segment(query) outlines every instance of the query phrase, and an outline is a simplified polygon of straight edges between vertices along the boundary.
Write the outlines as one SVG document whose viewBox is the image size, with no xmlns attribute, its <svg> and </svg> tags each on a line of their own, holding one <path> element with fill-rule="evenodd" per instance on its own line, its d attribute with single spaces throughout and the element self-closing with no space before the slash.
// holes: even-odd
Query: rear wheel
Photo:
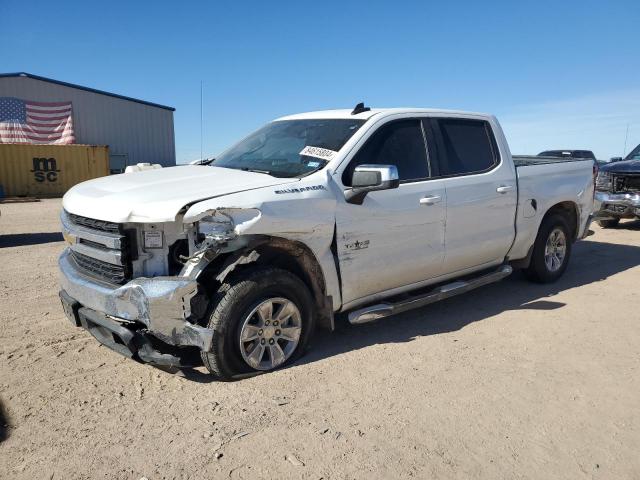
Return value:
<svg viewBox="0 0 640 480">
<path fill-rule="evenodd" d="M 597 220 L 598 225 L 602 228 L 606 229 L 607 228 L 613 228 L 617 226 L 619 224 L 620 220 L 619 218 L 614 218 L 616 219 L 609 219 Z"/>
<path fill-rule="evenodd" d="M 315 324 L 312 298 L 307 287 L 299 278 L 287 271 L 273 268 L 260 268 L 232 277 L 221 286 L 214 299 L 208 326 L 215 330 L 211 352 L 202 352 L 203 363 L 212 374 L 224 381 L 246 373 L 274 370 L 291 363 L 302 354 L 311 336 Z"/>
<path fill-rule="evenodd" d="M 562 276 L 567 267 L 572 249 L 572 240 L 567 220 L 563 215 L 553 214 L 544 219 L 541 225 L 535 242 L 531 260 L 529 267 L 524 271 L 525 275 L 531 280 L 540 283 L 550 283 L 555 281 Z"/>
</svg>

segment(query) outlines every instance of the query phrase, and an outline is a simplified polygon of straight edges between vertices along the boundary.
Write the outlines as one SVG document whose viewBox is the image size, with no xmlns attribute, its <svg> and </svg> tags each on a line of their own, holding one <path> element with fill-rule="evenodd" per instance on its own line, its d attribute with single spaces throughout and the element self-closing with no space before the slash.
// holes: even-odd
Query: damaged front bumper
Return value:
<svg viewBox="0 0 640 480">
<path fill-rule="evenodd" d="M 67 249 L 59 257 L 61 291 L 60 295 L 66 314 L 75 325 L 85 328 L 101 343 L 119 353 L 143 362 L 172 366 L 190 366 L 193 349 L 186 349 L 182 347 L 196 347 L 202 351 L 210 351 L 214 331 L 192 323 L 193 300 L 198 294 L 198 282 L 190 278 L 174 277 L 137 278 L 122 286 L 117 287 L 86 276 L 78 271 Z"/>
<path fill-rule="evenodd" d="M 597 219 L 612 219 L 640 217 L 640 193 L 612 193 L 600 191 L 595 192 L 594 209 Z"/>
</svg>

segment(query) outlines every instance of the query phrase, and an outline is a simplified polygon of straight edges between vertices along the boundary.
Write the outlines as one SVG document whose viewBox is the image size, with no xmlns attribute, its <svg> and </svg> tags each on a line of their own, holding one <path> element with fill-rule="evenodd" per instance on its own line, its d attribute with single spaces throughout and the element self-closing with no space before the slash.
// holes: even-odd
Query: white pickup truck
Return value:
<svg viewBox="0 0 640 480">
<path fill-rule="evenodd" d="M 425 109 L 369 109 L 360 104 L 353 110 L 322 111 L 282 117 L 255 131 L 207 165 L 180 166 L 105 177 L 78 184 L 63 197 L 62 230 L 69 245 L 60 256 L 62 306 L 72 323 L 87 330 L 105 345 L 136 360 L 164 366 L 185 367 L 203 363 L 219 379 L 231 379 L 251 372 L 272 370 L 292 362 L 304 351 L 317 326 L 333 329 L 334 315 L 343 312 L 354 325 L 422 306 L 504 278 L 518 267 L 533 281 L 550 282 L 559 278 L 567 267 L 573 243 L 587 234 L 593 206 L 595 167 L 593 161 L 526 157 L 513 158 L 498 121 L 492 115 Z"/>
</svg>

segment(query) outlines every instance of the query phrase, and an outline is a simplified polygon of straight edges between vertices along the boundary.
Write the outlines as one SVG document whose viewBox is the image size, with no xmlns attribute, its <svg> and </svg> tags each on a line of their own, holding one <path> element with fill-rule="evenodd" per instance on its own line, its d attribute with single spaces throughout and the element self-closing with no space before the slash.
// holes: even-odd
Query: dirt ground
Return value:
<svg viewBox="0 0 640 480">
<path fill-rule="evenodd" d="M 0 416 L 0 479 L 107 479 L 294 478 L 324 479 L 379 478 L 442 478 L 629 479 L 640 477 L 640 222 L 627 222 L 612 231 L 594 227 L 595 235 L 576 245 L 570 267 L 561 281 L 551 286 L 529 284 L 518 273 L 502 282 L 420 310 L 359 327 L 340 325 L 337 332 L 317 334 L 312 350 L 293 367 L 233 383 L 212 382 L 204 373 L 172 374 L 125 359 L 98 344 L 87 332 L 72 327 L 64 317 L 57 296 L 57 256 L 64 247 L 58 225 L 59 199 L 37 203 L 0 205 Z"/>
</svg>

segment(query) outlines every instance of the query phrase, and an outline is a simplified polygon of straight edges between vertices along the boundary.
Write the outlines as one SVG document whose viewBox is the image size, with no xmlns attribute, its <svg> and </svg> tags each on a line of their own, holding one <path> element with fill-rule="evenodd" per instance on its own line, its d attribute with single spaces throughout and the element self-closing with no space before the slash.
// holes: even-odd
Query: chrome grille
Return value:
<svg viewBox="0 0 640 480">
<path fill-rule="evenodd" d="M 90 218 L 68 213 L 69 218 L 74 224 L 86 227 L 91 229 L 96 230 L 113 233 L 120 233 L 121 229 L 120 224 Z"/>
<path fill-rule="evenodd" d="M 130 278 L 130 272 L 128 270 L 126 265 L 115 265 L 105 262 L 96 259 L 72 250 L 71 255 L 78 267 L 95 277 L 106 281 L 110 283 L 119 284 L 125 284 Z"/>
<path fill-rule="evenodd" d="M 101 250 L 108 250 L 108 247 L 100 243 L 93 241 L 85 239 L 79 239 L 79 243 L 85 245 Z"/>
<path fill-rule="evenodd" d="M 631 174 L 627 175 L 621 174 L 614 174 L 612 177 L 612 191 L 615 193 L 635 193 L 640 192 L 640 175 L 636 174 Z"/>
<path fill-rule="evenodd" d="M 123 229 L 124 225 L 116 223 L 94 219 L 77 215 L 64 211 L 61 217 L 62 221 L 63 231 L 69 233 L 69 237 L 74 239 L 70 248 L 72 257 L 78 269 L 94 277 L 113 284 L 124 284 L 132 278 L 132 260 L 137 257 L 136 238 L 136 229 Z"/>
</svg>

